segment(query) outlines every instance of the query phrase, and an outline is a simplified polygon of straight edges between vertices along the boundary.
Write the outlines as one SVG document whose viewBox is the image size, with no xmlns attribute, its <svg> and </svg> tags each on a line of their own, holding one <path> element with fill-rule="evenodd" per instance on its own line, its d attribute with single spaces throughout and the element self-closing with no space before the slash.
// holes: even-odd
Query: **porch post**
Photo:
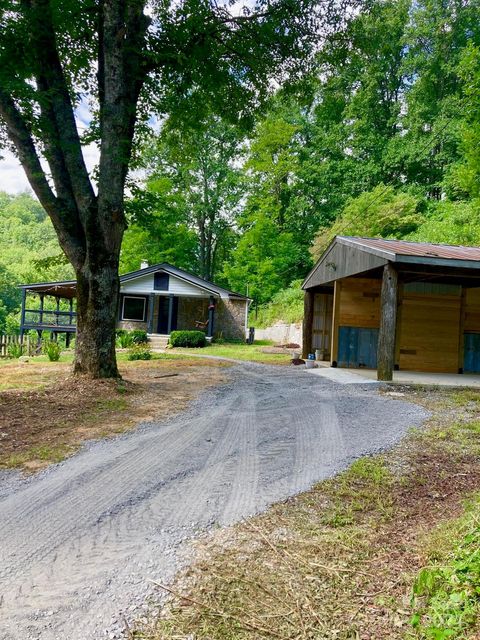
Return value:
<svg viewBox="0 0 480 640">
<path fill-rule="evenodd" d="M 312 348 L 313 326 L 314 304 L 314 292 L 311 290 L 305 290 L 304 295 L 304 309 L 303 332 L 303 344 L 302 357 L 306 359 Z"/>
<path fill-rule="evenodd" d="M 155 297 L 155 293 L 154 295 L 153 293 L 149 295 L 148 306 L 148 314 L 147 331 L 150 335 L 151 334 L 153 333 L 154 313 Z"/>
<path fill-rule="evenodd" d="M 169 335 L 171 334 L 173 317 L 173 302 L 174 296 L 173 294 L 169 294 L 168 299 L 169 297 L 168 310 L 168 317 L 167 334 Z"/>
<path fill-rule="evenodd" d="M 59 320 L 60 302 L 60 297 L 58 297 L 56 296 L 56 316 L 55 324 L 57 325 L 59 324 Z"/>
<path fill-rule="evenodd" d="M 39 323 L 41 324 L 43 323 L 44 309 L 44 298 L 45 298 L 44 294 L 40 294 L 40 300 L 39 319 Z"/>
<path fill-rule="evenodd" d="M 377 379 L 380 381 L 391 381 L 393 377 L 393 373 L 395 357 L 395 342 L 398 289 L 398 273 L 389 261 L 384 267 L 381 294 L 380 327 L 378 345 Z"/>
<path fill-rule="evenodd" d="M 208 314 L 207 337 L 209 338 L 213 337 L 214 325 L 215 300 L 213 296 L 210 296 L 209 301 Z"/>
<path fill-rule="evenodd" d="M 23 343 L 24 329 L 25 322 L 25 318 L 26 312 L 25 314 L 26 306 L 26 288 L 22 289 L 22 301 L 21 312 L 20 333 L 20 341 L 22 345 Z"/>
<path fill-rule="evenodd" d="M 70 298 L 69 305 L 69 324 L 72 325 L 73 325 L 73 298 Z"/>
</svg>

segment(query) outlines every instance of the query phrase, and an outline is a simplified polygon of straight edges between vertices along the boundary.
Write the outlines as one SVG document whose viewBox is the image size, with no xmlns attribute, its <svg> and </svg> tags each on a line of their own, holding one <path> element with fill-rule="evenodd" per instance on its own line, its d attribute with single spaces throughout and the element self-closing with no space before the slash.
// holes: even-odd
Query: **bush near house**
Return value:
<svg viewBox="0 0 480 640">
<path fill-rule="evenodd" d="M 118 329 L 120 330 L 116 330 L 116 343 L 119 348 L 129 348 L 132 344 L 132 338 L 129 331 L 122 329 Z"/>
<path fill-rule="evenodd" d="M 147 333 L 145 330 L 132 330 L 129 334 L 131 338 L 133 344 L 144 344 L 148 342 Z"/>
<path fill-rule="evenodd" d="M 204 347 L 206 343 L 206 339 L 205 334 L 201 331 L 172 331 L 170 335 L 170 345 L 173 347 L 189 347 L 191 348 Z"/>
<path fill-rule="evenodd" d="M 61 351 L 62 350 L 61 346 L 58 342 L 54 341 L 49 341 L 44 343 L 43 347 L 43 351 L 48 358 L 50 362 L 56 362 L 60 359 Z"/>
<path fill-rule="evenodd" d="M 148 342 L 147 332 L 144 330 L 134 330 L 130 331 L 122 329 L 118 329 L 120 330 L 116 330 L 116 339 L 117 345 L 121 348 L 128 348 L 132 346 L 132 345 L 145 344 Z"/>
<path fill-rule="evenodd" d="M 150 348 L 146 343 L 142 343 L 138 344 L 133 344 L 129 350 L 126 358 L 130 361 L 143 360 L 151 360 L 152 356 Z"/>
</svg>

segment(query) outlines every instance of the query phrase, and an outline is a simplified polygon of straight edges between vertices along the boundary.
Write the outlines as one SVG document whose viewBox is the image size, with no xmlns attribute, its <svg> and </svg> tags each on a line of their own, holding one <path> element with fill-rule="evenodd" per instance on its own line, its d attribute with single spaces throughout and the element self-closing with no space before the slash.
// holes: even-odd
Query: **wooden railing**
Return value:
<svg viewBox="0 0 480 640">
<path fill-rule="evenodd" d="M 24 326 L 28 328 L 38 326 L 57 327 L 76 327 L 76 313 L 72 311 L 49 310 L 35 309 L 25 309 L 25 313 Z"/>
</svg>

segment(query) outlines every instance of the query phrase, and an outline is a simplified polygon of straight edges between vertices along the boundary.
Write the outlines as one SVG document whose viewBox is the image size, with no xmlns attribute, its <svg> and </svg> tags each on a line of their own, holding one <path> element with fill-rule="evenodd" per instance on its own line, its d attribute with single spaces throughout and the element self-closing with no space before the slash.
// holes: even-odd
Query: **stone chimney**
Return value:
<svg viewBox="0 0 480 640">
<path fill-rule="evenodd" d="M 144 269 L 149 267 L 149 264 L 147 260 L 142 260 L 141 263 L 140 269 Z"/>
</svg>

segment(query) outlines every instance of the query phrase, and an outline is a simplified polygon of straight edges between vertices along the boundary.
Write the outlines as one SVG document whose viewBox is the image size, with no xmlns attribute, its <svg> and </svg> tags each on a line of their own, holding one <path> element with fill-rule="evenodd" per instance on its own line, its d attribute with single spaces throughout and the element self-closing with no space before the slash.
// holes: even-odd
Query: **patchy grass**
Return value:
<svg viewBox="0 0 480 640">
<path fill-rule="evenodd" d="M 19 468 L 34 471 L 61 460 L 75 452 L 85 440 L 112 436 L 134 427 L 141 421 L 164 418 L 170 414 L 181 410 L 206 387 L 222 383 L 226 379 L 225 372 L 228 363 L 197 358 L 183 358 L 173 354 L 158 354 L 150 361 L 127 362 L 125 354 L 119 354 L 119 364 L 123 380 L 93 380 L 70 376 L 72 356 L 62 356 L 62 362 L 50 363 L 43 357 L 32 358 L 27 364 L 14 361 L 2 362 L 0 369 L 0 469 Z"/>
<path fill-rule="evenodd" d="M 152 640 L 241 640 L 263 638 L 340 640 L 411 640 L 478 639 L 480 635 L 479 545 L 480 499 L 480 391 L 460 390 L 430 390 L 418 388 L 405 391 L 409 398 L 425 405 L 434 413 L 424 429 L 416 429 L 390 453 L 358 460 L 343 474 L 315 486 L 312 490 L 272 507 L 267 512 L 229 528 L 221 529 L 196 544 L 196 562 L 167 587 L 171 598 L 156 620 L 133 631 L 131 637 Z"/>
<path fill-rule="evenodd" d="M 279 353 L 272 353 L 269 347 L 272 343 L 267 341 L 257 341 L 252 345 L 238 343 L 212 344 L 203 348 L 194 350 L 185 348 L 185 349 L 176 348 L 173 352 L 178 354 L 185 353 L 193 355 L 210 355 L 225 358 L 269 364 L 284 365 L 290 364 L 291 354 L 290 350 L 283 350 Z"/>
<path fill-rule="evenodd" d="M 421 569 L 414 583 L 412 602 L 415 610 L 412 619 L 412 625 L 416 631 L 415 636 L 435 640 L 443 640 L 449 638 L 469 637 L 475 630 L 478 618 L 480 599 L 480 495 L 468 506 L 464 516 L 440 526 L 426 539 L 429 563 Z"/>
</svg>

